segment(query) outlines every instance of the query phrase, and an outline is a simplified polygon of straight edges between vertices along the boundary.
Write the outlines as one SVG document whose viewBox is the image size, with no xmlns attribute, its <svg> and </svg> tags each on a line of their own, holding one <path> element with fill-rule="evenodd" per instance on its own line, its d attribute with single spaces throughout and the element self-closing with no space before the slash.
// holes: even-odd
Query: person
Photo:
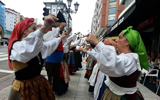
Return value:
<svg viewBox="0 0 160 100">
<path fill-rule="evenodd" d="M 85 40 L 83 40 L 82 37 L 80 43 L 76 46 L 75 50 L 75 54 L 76 64 L 77 70 L 80 71 L 82 70 L 82 63 L 81 65 L 82 59 L 82 55 L 78 49 L 84 44 Z M 78 36 L 77 40 L 80 39 Z"/>
<path fill-rule="evenodd" d="M 87 64 L 86 65 L 86 72 L 84 78 L 88 79 L 88 81 L 92 73 L 93 69 L 94 65 L 95 67 L 95 61 L 96 63 L 95 59 L 91 58 L 89 58 L 89 60 Z M 88 46 L 90 47 L 90 50 L 92 50 L 92 47 Z M 85 50 L 87 50 L 86 47 Z"/>
<path fill-rule="evenodd" d="M 87 51 L 83 50 L 85 49 L 80 49 L 81 51 L 86 52 L 92 57 L 96 59 L 99 67 L 100 71 L 107 75 L 107 79 L 104 83 L 109 87 L 107 88 L 106 88 L 102 98 L 101 100 L 144 100 L 143 96 L 141 94 L 138 90 L 136 84 L 142 74 L 141 75 L 142 70 L 144 70 L 148 71 L 149 69 L 148 59 L 146 50 L 140 35 L 138 31 L 132 29 L 132 26 L 129 26 L 128 28 L 122 31 L 116 40 L 116 49 L 113 46 L 105 45 L 97 39 L 94 35 L 90 34 L 85 40 L 93 45 L 94 45 L 97 52 Z M 114 44 L 113 40 L 110 39 L 109 42 L 110 44 Z M 120 53 L 121 54 L 117 55 L 116 51 L 116 50 Z"/>
<path fill-rule="evenodd" d="M 70 78 L 67 64 L 67 54 L 69 51 L 69 47 L 70 43 L 74 40 L 72 39 L 68 40 L 70 41 L 66 41 L 66 42 L 63 46 L 64 51 L 63 52 L 63 59 L 61 63 L 60 75 L 60 79 L 57 92 L 56 94 L 58 95 L 62 95 L 63 94 L 68 90 Z"/>
<path fill-rule="evenodd" d="M 155 61 L 153 65 L 154 67 L 153 69 L 158 69 L 160 71 L 160 52 L 155 60 Z M 156 78 L 153 79 L 153 82 L 154 84 L 158 84 L 158 82 L 160 81 L 160 78 L 158 78 L 158 80 L 156 80 Z M 152 71 L 152 74 L 155 74 L 156 72 Z M 158 77 L 160 76 L 160 73 L 158 73 Z M 157 82 L 157 81 L 159 81 Z"/>
<path fill-rule="evenodd" d="M 45 68 L 47 72 L 48 80 L 52 88 L 53 92 L 57 93 L 58 89 L 58 87 L 60 79 L 60 74 L 61 62 L 63 58 L 63 40 L 64 42 L 66 38 L 64 38 L 64 40 L 63 38 L 54 52 L 52 52 L 52 54 L 47 57 L 45 63 Z M 66 27 L 66 22 L 64 17 L 62 13 L 59 11 L 57 15 L 57 19 L 58 18 L 60 19 L 56 21 L 55 24 L 52 25 L 55 27 L 52 27 L 52 30 L 48 32 L 43 36 L 44 40 L 45 41 L 49 41 L 51 39 L 59 37 L 60 34 L 63 34 L 61 33 L 65 34 L 65 32 L 63 33 L 64 29 L 65 25 Z"/>
<path fill-rule="evenodd" d="M 94 99 L 97 100 L 101 100 L 102 97 L 104 92 L 107 87 L 106 83 L 105 85 L 106 75 L 105 74 L 100 71 L 99 70 L 97 77 L 97 79 L 94 90 Z M 111 44 L 110 44 L 109 39 L 112 39 L 114 41 L 119 37 L 108 37 L 104 40 L 104 44 L 107 45 L 113 45 Z M 113 46 L 114 46 L 116 50 L 117 52 L 117 50 L 114 44 Z"/>
<path fill-rule="evenodd" d="M 159 68 L 160 62 L 160 53 L 159 53 L 157 58 L 155 59 L 154 66 Z"/>
<path fill-rule="evenodd" d="M 51 87 L 47 79 L 40 75 L 42 67 L 43 67 L 43 59 L 45 58 L 53 52 L 54 52 L 58 45 L 61 40 L 67 36 L 67 34 L 63 34 L 61 37 L 53 39 L 47 42 L 43 42 L 42 38 L 43 34 L 47 32 L 50 28 L 53 23 L 58 20 L 55 15 L 51 14 L 47 15 L 49 16 L 45 16 L 44 23 L 44 24 L 40 29 L 36 30 L 36 25 L 33 18 L 27 18 L 21 22 L 17 23 L 12 32 L 9 43 L 8 48 L 8 60 L 9 68 L 15 71 L 15 78 L 13 82 L 8 100 L 41 100 L 55 100 L 55 97 Z"/>
<path fill-rule="evenodd" d="M 77 65 L 76 67 L 77 64 L 76 59 L 75 55 L 76 57 L 75 50 L 76 46 L 80 43 L 80 38 L 79 40 L 72 42 L 74 41 L 71 42 L 70 47 L 70 52 L 69 52 L 67 64 L 70 75 L 72 75 L 74 74 L 72 73 L 77 71 Z M 79 33 L 78 32 L 78 34 L 79 34 Z"/>
</svg>

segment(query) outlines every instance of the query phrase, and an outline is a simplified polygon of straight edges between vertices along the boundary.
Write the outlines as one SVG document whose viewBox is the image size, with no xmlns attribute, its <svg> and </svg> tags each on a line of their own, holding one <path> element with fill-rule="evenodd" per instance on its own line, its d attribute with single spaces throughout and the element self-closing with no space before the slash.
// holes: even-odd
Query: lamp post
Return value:
<svg viewBox="0 0 160 100">
<path fill-rule="evenodd" d="M 70 13 L 77 13 L 79 5 L 77 1 L 74 5 L 75 7 L 75 12 L 71 11 L 70 10 L 71 5 L 72 1 L 73 0 L 67 0 L 68 4 L 68 8 L 69 6 L 68 11 L 68 29 L 69 27 L 69 19 L 70 15 L 69 17 Z"/>
<path fill-rule="evenodd" d="M 65 4 L 63 3 L 59 3 L 58 7 L 60 8 L 58 9 L 62 11 L 62 14 L 64 12 L 68 13 L 68 29 L 69 27 L 69 23 L 70 13 L 73 14 L 71 13 L 77 13 L 79 5 L 77 1 L 74 5 L 75 7 L 75 12 L 74 11 L 70 9 L 72 1 L 73 0 L 67 0 L 68 4 L 68 7 L 65 11 L 64 8 Z"/>
</svg>

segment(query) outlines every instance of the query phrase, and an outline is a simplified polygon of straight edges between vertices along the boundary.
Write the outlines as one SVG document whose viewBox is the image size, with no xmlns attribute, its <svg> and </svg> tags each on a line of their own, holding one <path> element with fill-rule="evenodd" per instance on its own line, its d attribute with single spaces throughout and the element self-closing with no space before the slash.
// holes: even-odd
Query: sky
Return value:
<svg viewBox="0 0 160 100">
<path fill-rule="evenodd" d="M 80 4 L 78 10 L 76 14 L 71 14 L 72 20 L 72 33 L 75 33 L 80 32 L 85 35 L 86 34 L 88 33 L 88 30 L 91 31 L 91 25 L 93 14 L 94 14 L 95 6 L 97 0 L 72 0 L 71 9 L 74 10 L 74 3 L 78 2 Z M 5 5 L 6 8 L 9 8 L 13 9 L 18 12 L 25 17 L 29 17 L 29 18 L 33 17 L 34 18 L 39 18 L 37 19 L 42 20 L 38 22 L 43 24 L 43 19 L 42 21 L 43 15 L 43 8 L 46 6 L 42 3 L 45 2 L 55 2 L 55 0 L 1 0 Z M 67 0 L 64 0 L 62 1 L 68 5 Z"/>
</svg>

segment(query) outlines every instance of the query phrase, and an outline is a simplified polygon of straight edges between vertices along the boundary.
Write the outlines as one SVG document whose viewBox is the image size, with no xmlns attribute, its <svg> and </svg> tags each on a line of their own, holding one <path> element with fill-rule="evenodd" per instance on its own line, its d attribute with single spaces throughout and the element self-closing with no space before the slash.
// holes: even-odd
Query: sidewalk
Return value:
<svg viewBox="0 0 160 100">
<path fill-rule="evenodd" d="M 71 81 L 69 83 L 69 87 L 68 91 L 64 94 L 60 96 L 58 96 L 56 94 L 56 100 L 94 100 L 93 97 L 92 93 L 88 92 L 89 83 L 88 83 L 87 79 L 84 78 L 85 72 L 85 65 L 87 64 L 82 63 L 83 67 L 83 70 L 79 71 L 76 72 L 75 75 L 70 75 Z M 11 86 L 9 86 L 1 90 L 0 91 L 0 100 L 8 100 L 8 96 L 11 88 Z M 41 74 L 47 78 L 47 74 L 45 70 L 43 69 L 41 73 Z"/>
<path fill-rule="evenodd" d="M 60 96 L 57 96 L 56 94 L 56 100 L 94 100 L 93 98 L 93 94 L 89 92 L 88 91 L 89 84 L 87 79 L 84 78 L 85 72 L 86 71 L 85 68 L 86 64 L 84 63 L 82 63 L 83 67 L 83 70 L 79 71 L 77 71 L 75 75 L 70 75 L 71 80 L 69 84 L 69 88 L 67 92 L 64 94 Z M 140 90 L 145 99 L 146 100 L 160 100 L 160 97 L 158 96 L 154 93 L 141 84 L 139 83 L 138 82 L 138 87 Z M 7 100 L 11 86 L 9 86 L 5 88 L 1 90 L 0 91 L 0 100 Z M 47 79 L 46 73 L 47 72 L 43 69 L 41 74 L 45 76 Z"/>
</svg>

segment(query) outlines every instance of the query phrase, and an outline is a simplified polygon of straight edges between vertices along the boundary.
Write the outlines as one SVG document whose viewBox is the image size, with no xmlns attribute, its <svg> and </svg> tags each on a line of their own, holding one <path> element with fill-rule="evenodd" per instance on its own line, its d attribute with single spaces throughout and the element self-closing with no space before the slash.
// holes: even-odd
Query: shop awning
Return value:
<svg viewBox="0 0 160 100">
<path fill-rule="evenodd" d="M 160 5 L 160 0 L 135 0 L 135 1 L 126 12 L 122 15 L 121 16 L 108 30 L 107 32 L 106 30 L 105 37 L 110 36 L 115 36 L 119 35 L 120 32 L 125 29 L 129 26 L 133 26 L 135 30 L 137 28 L 136 26 L 142 22 L 150 18 L 159 14 L 160 14 L 160 7 L 159 3 Z"/>
</svg>

